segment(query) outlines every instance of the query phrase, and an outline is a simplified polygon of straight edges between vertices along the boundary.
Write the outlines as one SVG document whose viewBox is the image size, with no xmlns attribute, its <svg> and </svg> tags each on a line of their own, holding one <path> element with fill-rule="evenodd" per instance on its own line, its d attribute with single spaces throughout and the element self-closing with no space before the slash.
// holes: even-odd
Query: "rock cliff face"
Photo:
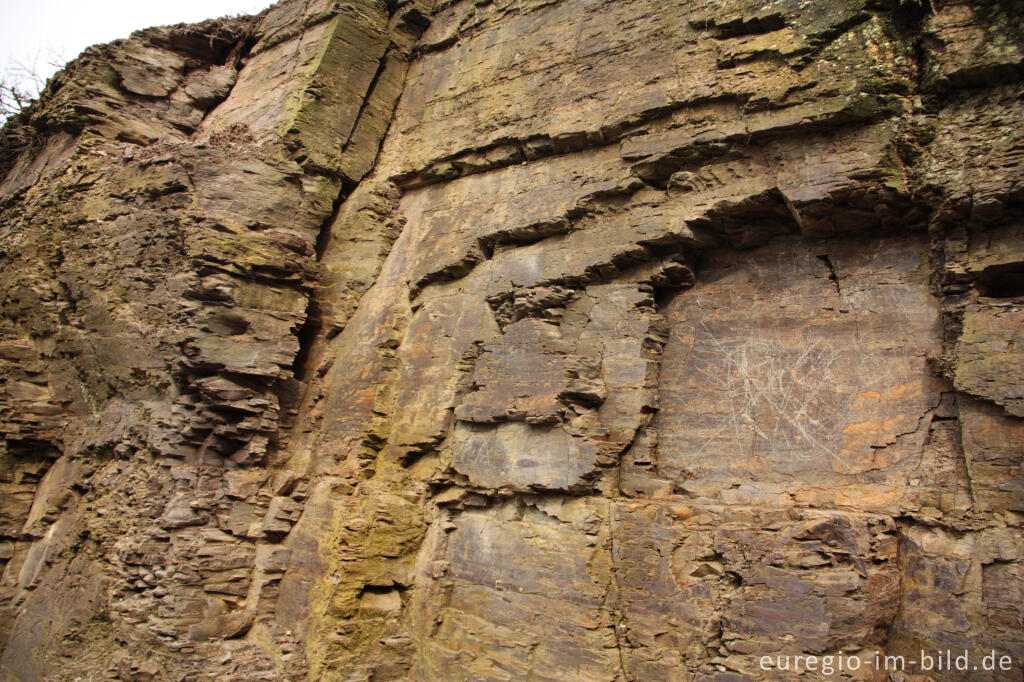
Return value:
<svg viewBox="0 0 1024 682">
<path fill-rule="evenodd" d="M 0 668 L 5 679 L 670 680 L 808 679 L 779 656 L 843 656 L 835 678 L 916 679 L 921 653 L 995 654 L 998 668 L 935 679 L 1021 679 L 1024 651 L 1024 6 L 1020 1 L 752 0 L 285 0 L 256 17 L 154 29 L 84 52 L 0 138 Z"/>
</svg>

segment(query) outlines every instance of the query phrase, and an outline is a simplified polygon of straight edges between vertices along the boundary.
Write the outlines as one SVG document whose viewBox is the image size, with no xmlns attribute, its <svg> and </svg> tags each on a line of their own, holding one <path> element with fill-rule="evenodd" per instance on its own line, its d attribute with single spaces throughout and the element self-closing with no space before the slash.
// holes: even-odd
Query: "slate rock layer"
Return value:
<svg viewBox="0 0 1024 682">
<path fill-rule="evenodd" d="M 3 679 L 671 680 L 806 679 L 795 670 L 764 669 L 787 656 L 843 657 L 839 678 L 884 679 L 916 668 L 878 669 L 879 661 L 919 661 L 920 652 L 968 651 L 974 665 L 992 651 L 1010 667 L 961 673 L 963 679 L 1021 680 L 1024 657 L 1024 28 L 1021 2 L 529 0 L 284 0 L 258 16 L 152 29 L 86 51 L 0 132 L 0 661 Z"/>
</svg>

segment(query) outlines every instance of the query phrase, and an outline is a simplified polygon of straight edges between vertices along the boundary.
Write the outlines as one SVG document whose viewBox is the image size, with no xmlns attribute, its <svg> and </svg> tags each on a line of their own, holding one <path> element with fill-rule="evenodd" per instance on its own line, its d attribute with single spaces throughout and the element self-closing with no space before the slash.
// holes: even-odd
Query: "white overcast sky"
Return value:
<svg viewBox="0 0 1024 682">
<path fill-rule="evenodd" d="M 33 68 L 45 79 L 57 70 L 46 65 L 47 55 L 56 53 L 68 61 L 76 57 L 88 46 L 126 37 L 133 31 L 147 27 L 187 22 L 196 22 L 229 14 L 254 14 L 272 4 L 272 0 L 0 0 L 0 70 L 8 71 L 16 61 Z"/>
</svg>

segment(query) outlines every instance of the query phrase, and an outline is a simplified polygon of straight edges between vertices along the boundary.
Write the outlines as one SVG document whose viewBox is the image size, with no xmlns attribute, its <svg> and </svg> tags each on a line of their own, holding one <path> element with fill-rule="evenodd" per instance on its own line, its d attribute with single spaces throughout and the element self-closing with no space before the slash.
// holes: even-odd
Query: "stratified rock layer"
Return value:
<svg viewBox="0 0 1024 682">
<path fill-rule="evenodd" d="M 285 0 L 256 17 L 154 29 L 85 52 L 0 137 L 0 667 L 9 679 L 668 680 L 807 679 L 806 656 L 843 658 L 833 677 L 879 680 L 919 674 L 920 652 L 968 652 L 972 666 L 993 652 L 998 669 L 961 671 L 956 678 L 1020 680 L 1024 663 L 1024 173 L 1024 5 L 1008 0 L 991 2 L 539 0 Z M 780 657 L 801 655 L 805 669 L 778 670 Z"/>
</svg>

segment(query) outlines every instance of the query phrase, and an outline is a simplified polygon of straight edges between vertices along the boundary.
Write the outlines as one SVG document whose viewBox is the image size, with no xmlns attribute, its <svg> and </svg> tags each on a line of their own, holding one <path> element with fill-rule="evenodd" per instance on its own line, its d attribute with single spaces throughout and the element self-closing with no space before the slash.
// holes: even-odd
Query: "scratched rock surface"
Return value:
<svg viewBox="0 0 1024 682">
<path fill-rule="evenodd" d="M 150 29 L 83 53 L 0 132 L 0 672 L 4 679 L 683 680 L 813 679 L 808 657 L 843 657 L 837 679 L 931 679 L 914 667 L 880 669 L 879 661 L 919 661 L 920 652 L 1008 656 L 1001 670 L 961 672 L 956 679 L 1020 680 L 1024 660 L 1024 6 L 1016 0 L 905 2 L 892 1 L 283 0 L 257 16 Z"/>
</svg>

